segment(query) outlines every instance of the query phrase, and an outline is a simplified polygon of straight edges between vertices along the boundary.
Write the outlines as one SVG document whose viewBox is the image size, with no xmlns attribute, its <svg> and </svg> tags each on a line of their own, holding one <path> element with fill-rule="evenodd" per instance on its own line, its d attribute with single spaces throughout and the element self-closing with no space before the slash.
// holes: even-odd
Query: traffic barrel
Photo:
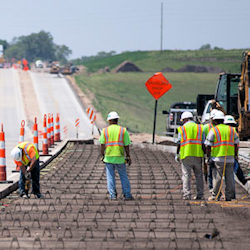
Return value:
<svg viewBox="0 0 250 250">
<path fill-rule="evenodd" d="M 48 124 L 47 135 L 48 143 L 48 147 L 51 147 L 51 117 L 49 112 L 48 117 Z"/>
<path fill-rule="evenodd" d="M 51 114 L 51 145 L 54 145 L 54 123 L 53 114 Z"/>
<path fill-rule="evenodd" d="M 38 145 L 39 147 L 38 140 L 38 127 L 37 120 L 36 116 L 34 120 L 33 131 L 33 142 L 37 149 L 39 151 Z"/>
<path fill-rule="evenodd" d="M 56 142 L 60 142 L 61 138 L 60 137 L 60 119 L 59 114 L 57 114 L 55 124 L 55 135 L 54 139 Z"/>
<path fill-rule="evenodd" d="M 6 181 L 6 164 L 5 147 L 5 135 L 3 131 L 3 124 L 1 124 L 0 139 L 0 181 Z"/>
<path fill-rule="evenodd" d="M 25 125 L 25 121 L 23 119 L 21 122 L 20 134 L 19 139 L 19 143 L 24 142 L 24 138 L 25 128 L 24 130 Z"/>
<path fill-rule="evenodd" d="M 46 118 L 47 120 L 46 114 L 44 115 L 43 126 L 43 149 L 42 147 L 43 153 L 44 155 L 48 155 L 48 147 L 47 132 L 47 123 Z"/>
</svg>

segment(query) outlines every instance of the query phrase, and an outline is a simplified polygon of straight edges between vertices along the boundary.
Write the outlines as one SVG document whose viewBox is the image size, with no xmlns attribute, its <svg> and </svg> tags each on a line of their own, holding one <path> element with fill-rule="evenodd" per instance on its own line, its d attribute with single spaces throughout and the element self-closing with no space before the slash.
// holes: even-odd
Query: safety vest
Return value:
<svg viewBox="0 0 250 250">
<path fill-rule="evenodd" d="M 124 136 L 126 129 L 118 125 L 112 125 L 104 129 L 103 131 L 105 138 L 105 156 L 124 156 Z"/>
<path fill-rule="evenodd" d="M 210 123 L 207 124 L 206 123 L 203 127 L 203 130 L 205 134 L 205 136 L 206 138 L 208 134 L 211 129 L 211 128 L 215 127 Z"/>
<path fill-rule="evenodd" d="M 27 142 L 23 142 L 17 145 L 17 147 L 18 147 L 24 150 L 22 151 L 24 152 L 22 158 L 22 164 L 25 166 L 27 166 L 31 161 L 32 160 L 29 155 L 29 151 L 31 147 L 34 147 L 36 154 L 36 159 L 40 158 L 39 157 L 39 154 L 35 146 L 34 145 L 34 144 Z"/>
<path fill-rule="evenodd" d="M 212 128 L 215 135 L 215 139 L 212 147 L 211 156 L 214 157 L 230 156 L 234 156 L 235 155 L 235 151 L 234 142 L 235 132 L 234 128 L 224 124 L 220 124 Z"/>
<path fill-rule="evenodd" d="M 204 153 L 202 149 L 202 134 L 203 130 L 202 125 L 194 123 L 195 122 L 190 122 L 178 128 L 178 131 L 181 135 L 180 150 L 180 159 L 184 159 L 189 156 L 199 157 L 203 157 Z"/>
</svg>

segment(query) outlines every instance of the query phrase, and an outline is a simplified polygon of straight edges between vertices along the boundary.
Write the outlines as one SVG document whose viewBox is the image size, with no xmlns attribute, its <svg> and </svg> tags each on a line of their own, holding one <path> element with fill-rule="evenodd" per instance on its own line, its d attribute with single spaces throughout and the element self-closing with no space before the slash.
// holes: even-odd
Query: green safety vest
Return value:
<svg viewBox="0 0 250 250">
<path fill-rule="evenodd" d="M 199 157 L 203 157 L 204 153 L 202 149 L 202 134 L 203 130 L 202 125 L 194 123 L 195 122 L 190 122 L 178 128 L 178 132 L 181 134 L 180 151 L 180 159 L 184 159 L 189 156 Z"/>
<path fill-rule="evenodd" d="M 208 134 L 211 129 L 211 128 L 215 127 L 211 124 L 213 123 L 208 123 L 204 125 L 203 126 L 203 130 L 205 134 L 205 136 L 206 138 Z"/>
<path fill-rule="evenodd" d="M 29 149 L 32 147 L 34 147 L 36 154 L 36 159 L 40 158 L 39 157 L 39 154 L 35 146 L 34 145 L 34 144 L 27 142 L 24 142 L 20 143 L 16 146 L 18 147 L 22 149 L 23 149 L 24 153 L 22 157 L 22 162 L 24 166 L 27 166 L 31 161 L 32 160 L 29 155 Z"/>
<path fill-rule="evenodd" d="M 224 124 L 220 124 L 212 128 L 215 135 L 215 139 L 212 147 L 211 156 L 214 157 L 230 156 L 234 156 L 235 154 L 235 147 L 234 142 L 235 132 L 234 128 Z"/>
<path fill-rule="evenodd" d="M 115 125 L 111 125 L 103 130 L 104 135 L 105 139 L 105 156 L 124 156 L 124 136 L 126 129 L 118 125 L 114 126 Z"/>
</svg>

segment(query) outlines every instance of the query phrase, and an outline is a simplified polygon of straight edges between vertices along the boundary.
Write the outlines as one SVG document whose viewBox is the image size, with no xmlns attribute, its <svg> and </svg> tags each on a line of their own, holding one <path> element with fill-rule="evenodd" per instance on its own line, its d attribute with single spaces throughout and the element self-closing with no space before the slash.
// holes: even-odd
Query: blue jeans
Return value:
<svg viewBox="0 0 250 250">
<path fill-rule="evenodd" d="M 40 194 L 40 170 L 39 159 L 38 159 L 35 164 L 31 172 L 32 186 L 32 193 L 36 194 Z M 25 177 L 22 171 L 20 170 L 19 187 L 19 192 L 20 194 L 24 192 L 25 192 Z"/>
<path fill-rule="evenodd" d="M 120 178 L 122 187 L 122 191 L 125 198 L 130 198 L 132 197 L 131 192 L 130 183 L 127 175 L 126 166 L 125 164 L 119 164 L 105 163 L 106 167 L 107 184 L 108 190 L 109 193 L 111 198 L 115 198 L 117 194 L 116 191 L 115 171 L 116 170 L 118 171 Z"/>
</svg>

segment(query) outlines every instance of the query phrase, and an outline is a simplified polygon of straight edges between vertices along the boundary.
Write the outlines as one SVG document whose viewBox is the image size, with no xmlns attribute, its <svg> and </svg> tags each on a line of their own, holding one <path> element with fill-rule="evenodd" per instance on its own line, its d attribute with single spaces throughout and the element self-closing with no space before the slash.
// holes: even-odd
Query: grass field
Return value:
<svg viewBox="0 0 250 250">
<path fill-rule="evenodd" d="M 81 89 L 86 93 L 87 89 L 95 95 L 94 105 L 97 110 L 101 112 L 105 119 L 109 111 L 116 110 L 121 117 L 120 124 L 127 127 L 130 131 L 137 132 L 146 132 L 151 133 L 153 126 L 153 119 L 154 105 L 155 101 L 145 87 L 145 83 L 152 73 L 121 73 L 115 74 L 108 73 L 104 74 L 94 74 L 90 76 L 82 75 L 76 76 L 76 80 Z M 214 94 L 218 74 L 194 73 L 169 73 L 163 75 L 170 81 L 173 86 L 173 88 L 162 97 L 158 102 L 158 113 L 156 130 L 158 135 L 165 132 L 166 125 L 165 120 L 166 116 L 162 114 L 162 110 L 167 110 L 172 103 L 180 101 L 196 101 L 197 94 Z"/>
<path fill-rule="evenodd" d="M 116 55 L 104 58 L 95 58 L 83 64 L 87 67 L 89 72 L 95 72 L 99 69 L 103 68 L 107 66 L 111 69 L 113 69 L 121 63 L 128 60 L 134 63 L 139 67 L 145 72 L 158 72 L 167 67 L 175 69 L 179 69 L 187 64 L 192 65 L 210 66 L 217 67 L 227 72 L 235 73 L 240 71 L 240 66 L 242 55 L 243 49 L 234 49 L 230 50 L 188 50 L 184 51 L 180 50 L 166 50 L 161 53 L 160 51 L 146 51 L 126 52 Z"/>
</svg>

